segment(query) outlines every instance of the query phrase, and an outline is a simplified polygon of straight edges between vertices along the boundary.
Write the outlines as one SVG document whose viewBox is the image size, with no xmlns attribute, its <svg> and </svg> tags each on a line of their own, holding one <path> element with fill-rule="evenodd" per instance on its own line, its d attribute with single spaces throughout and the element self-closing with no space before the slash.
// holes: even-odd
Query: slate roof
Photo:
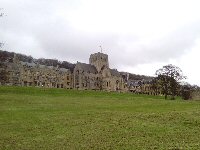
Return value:
<svg viewBox="0 0 200 150">
<path fill-rule="evenodd" d="M 26 65 L 30 67 L 35 67 L 37 65 L 34 63 L 30 63 L 21 61 L 19 62 L 23 65 Z"/>
<path fill-rule="evenodd" d="M 119 72 L 115 69 L 110 69 L 111 75 L 114 76 L 120 77 L 121 76 Z"/>
<path fill-rule="evenodd" d="M 43 68 L 42 69 L 46 67 L 45 65 L 39 65 L 39 68 Z"/>
<path fill-rule="evenodd" d="M 128 80 L 127 82 L 128 86 L 139 86 L 144 83 L 140 80 Z"/>
<path fill-rule="evenodd" d="M 89 72 L 95 74 L 97 73 L 97 69 L 95 68 L 96 67 L 90 64 L 82 63 L 78 62 L 78 64 L 80 67 L 81 68 L 82 68 L 84 72 Z"/>
<path fill-rule="evenodd" d="M 20 63 L 23 65 L 25 65 L 29 67 L 35 67 L 38 65 L 35 63 L 30 63 L 21 61 Z M 52 71 L 55 67 L 54 66 L 50 66 L 42 65 L 39 64 L 38 66 L 40 66 L 38 67 L 42 69 L 47 67 L 48 69 L 52 69 Z M 67 72 L 69 69 L 64 68 L 60 68 L 59 71 L 63 72 Z"/>
<path fill-rule="evenodd" d="M 68 72 L 70 70 L 65 68 L 60 68 L 59 70 L 63 72 Z"/>
<path fill-rule="evenodd" d="M 54 67 L 55 66 L 47 66 L 48 69 L 52 69 L 53 71 Z"/>
<path fill-rule="evenodd" d="M 127 82 L 129 86 L 139 86 L 143 84 L 151 84 L 152 79 L 151 81 L 151 79 L 147 80 L 143 80 L 145 79 L 141 80 L 128 80 Z"/>
<path fill-rule="evenodd" d="M 142 81 L 146 84 L 148 84 L 152 83 L 152 79 L 146 79 Z"/>
</svg>

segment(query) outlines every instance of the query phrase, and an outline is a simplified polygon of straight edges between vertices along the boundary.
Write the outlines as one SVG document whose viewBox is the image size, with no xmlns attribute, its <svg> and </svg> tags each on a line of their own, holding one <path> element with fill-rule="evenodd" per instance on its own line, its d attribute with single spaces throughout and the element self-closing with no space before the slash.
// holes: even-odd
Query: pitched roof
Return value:
<svg viewBox="0 0 200 150">
<path fill-rule="evenodd" d="M 62 72 L 68 72 L 69 70 L 70 69 L 63 68 L 58 69 Z"/>
<path fill-rule="evenodd" d="M 32 63 L 20 61 L 21 64 L 23 65 L 27 65 L 29 67 L 35 67 L 37 65 L 34 63 Z"/>
<path fill-rule="evenodd" d="M 94 65 L 83 63 L 78 62 L 77 65 L 80 65 L 78 66 L 84 70 L 82 71 L 89 72 L 95 74 L 97 73 L 97 70 Z"/>
<path fill-rule="evenodd" d="M 52 66 L 47 66 L 48 69 L 54 69 L 56 67 Z"/>
<path fill-rule="evenodd" d="M 140 86 L 142 83 L 142 81 L 140 80 L 128 80 L 127 82 L 129 86 Z"/>
<path fill-rule="evenodd" d="M 115 69 L 110 69 L 111 75 L 114 76 L 120 77 L 121 76 L 119 72 Z"/>
<path fill-rule="evenodd" d="M 43 68 L 42 69 L 47 67 L 45 66 L 47 65 L 39 65 L 39 68 Z"/>
</svg>

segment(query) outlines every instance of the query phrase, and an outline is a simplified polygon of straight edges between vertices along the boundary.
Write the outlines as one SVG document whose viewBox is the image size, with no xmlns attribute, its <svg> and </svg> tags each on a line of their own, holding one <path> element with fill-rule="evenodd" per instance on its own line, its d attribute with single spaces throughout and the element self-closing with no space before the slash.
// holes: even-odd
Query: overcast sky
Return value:
<svg viewBox="0 0 200 150">
<path fill-rule="evenodd" d="M 102 46 L 103 52 L 109 55 L 110 68 L 116 68 L 120 71 L 126 71 L 137 74 L 154 75 L 156 70 L 167 64 L 172 64 L 180 67 L 188 78 L 186 81 L 192 84 L 200 85 L 200 81 L 199 77 L 200 73 L 199 69 L 200 61 L 200 0 L 0 0 L 0 7 L 6 16 L 0 18 L 0 40 L 5 43 L 3 49 L 9 51 L 30 55 L 36 58 L 55 58 L 61 60 L 65 60 L 74 63 L 78 61 L 88 63 L 90 54 L 95 53 L 100 51 L 100 45 Z"/>
</svg>

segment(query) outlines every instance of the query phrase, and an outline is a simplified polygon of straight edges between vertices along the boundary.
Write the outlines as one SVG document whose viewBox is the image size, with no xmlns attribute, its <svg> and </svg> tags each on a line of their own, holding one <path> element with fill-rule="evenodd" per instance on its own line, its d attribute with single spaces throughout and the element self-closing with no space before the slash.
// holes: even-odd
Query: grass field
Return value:
<svg viewBox="0 0 200 150">
<path fill-rule="evenodd" d="M 18 87 L 0 87 L 0 149 L 4 150 L 9 149 L 18 149 L 22 150 L 41 149 L 200 149 L 200 101 L 166 100 L 162 97 L 116 93 L 111 93 L 88 91 L 79 91 L 59 89 L 26 88 Z"/>
</svg>

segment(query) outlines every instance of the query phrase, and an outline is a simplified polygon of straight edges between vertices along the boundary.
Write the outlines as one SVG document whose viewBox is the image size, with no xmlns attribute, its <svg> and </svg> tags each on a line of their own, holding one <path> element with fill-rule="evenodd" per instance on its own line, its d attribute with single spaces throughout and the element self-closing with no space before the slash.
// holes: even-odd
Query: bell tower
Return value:
<svg viewBox="0 0 200 150">
<path fill-rule="evenodd" d="M 89 62 L 90 64 L 95 66 L 98 72 L 100 72 L 103 67 L 105 67 L 109 68 L 108 55 L 107 54 L 103 54 L 101 51 L 101 53 L 99 52 L 97 53 L 91 54 L 89 60 Z"/>
</svg>

